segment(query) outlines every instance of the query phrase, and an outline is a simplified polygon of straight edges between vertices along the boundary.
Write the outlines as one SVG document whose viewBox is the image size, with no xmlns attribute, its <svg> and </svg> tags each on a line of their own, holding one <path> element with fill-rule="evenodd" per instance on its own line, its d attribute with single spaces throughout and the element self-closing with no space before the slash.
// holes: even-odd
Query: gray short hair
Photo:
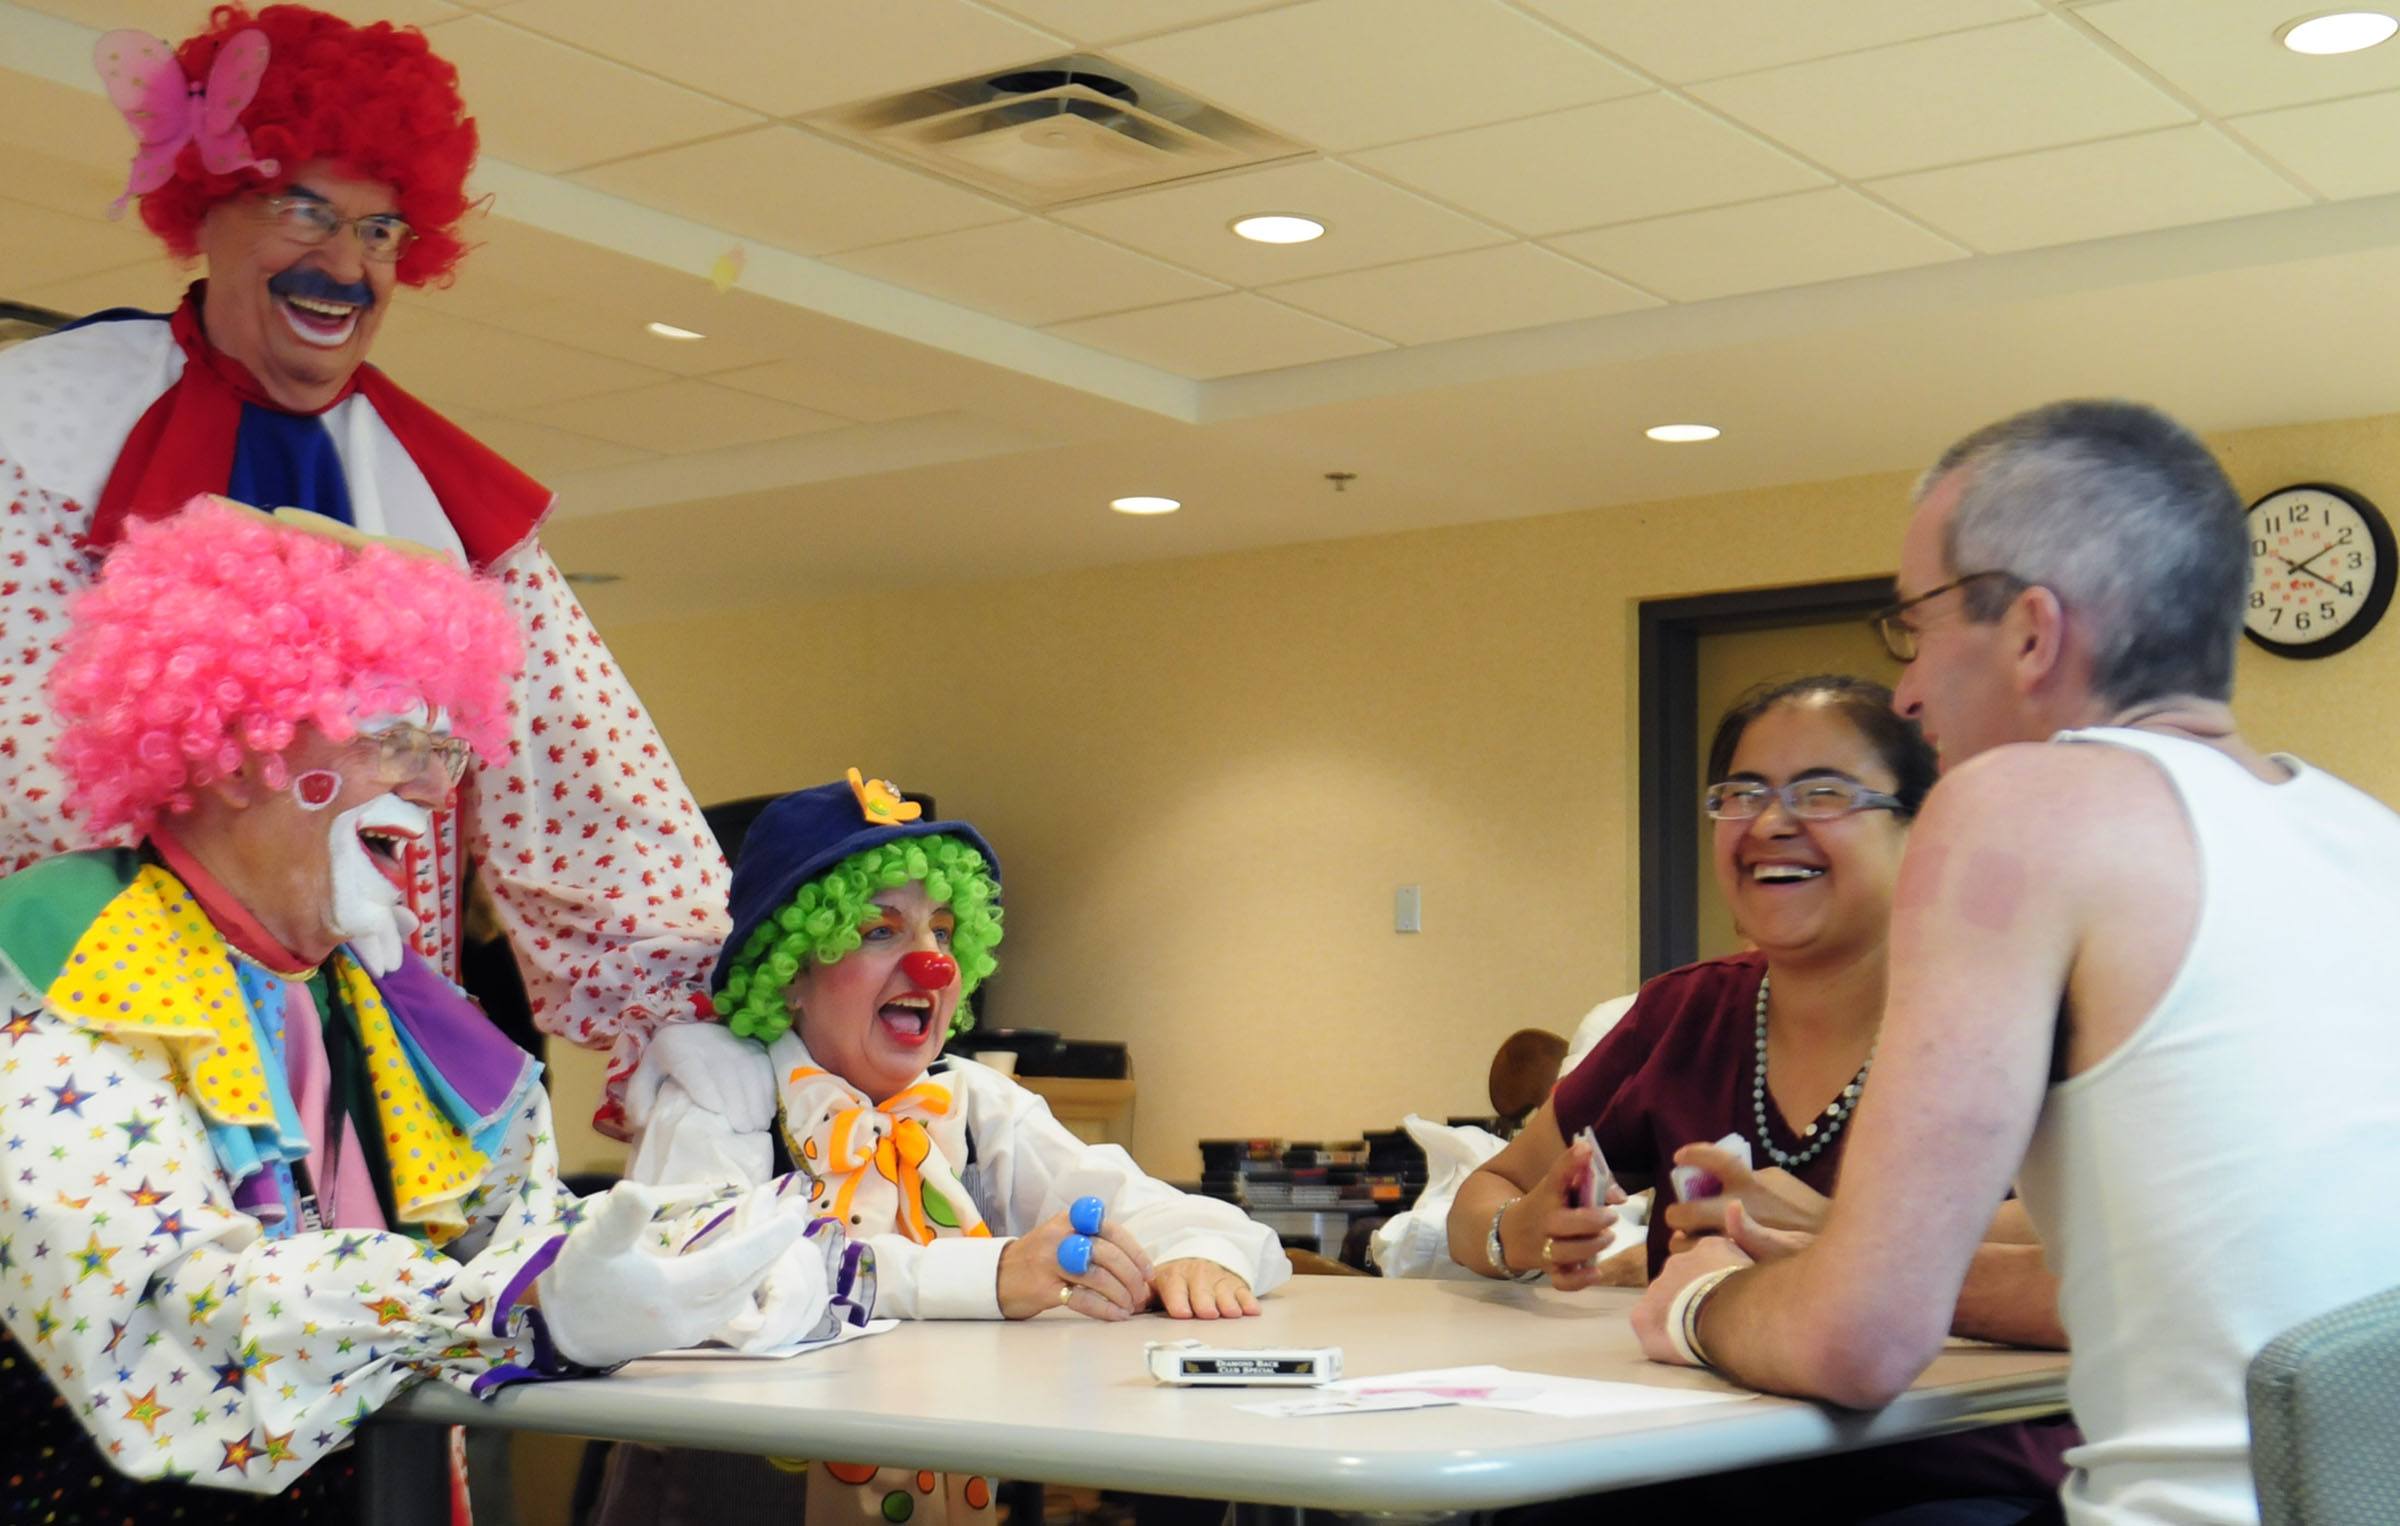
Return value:
<svg viewBox="0 0 2400 1526">
<path fill-rule="evenodd" d="M 1964 472 L 1963 487 L 1946 527 L 1944 554 L 1950 576 L 1997 570 L 2053 591 L 2069 614 L 2090 626 L 2093 690 L 2119 708 L 2175 694 L 2229 700 L 2248 575 L 2244 506 L 2215 458 L 2191 432 L 2158 410 L 2127 401 L 2078 399 L 2035 408 L 1977 431 L 1953 445 L 1919 483 L 1920 498 L 1942 479 Z M 1996 579 L 1965 588 L 1966 614 L 1979 622 L 1998 618 L 2019 589 Z"/>
</svg>

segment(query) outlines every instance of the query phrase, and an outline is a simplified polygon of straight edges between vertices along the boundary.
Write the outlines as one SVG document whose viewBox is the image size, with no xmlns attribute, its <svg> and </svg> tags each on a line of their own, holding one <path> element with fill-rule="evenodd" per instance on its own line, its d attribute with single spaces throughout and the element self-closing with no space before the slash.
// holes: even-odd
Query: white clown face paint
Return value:
<svg viewBox="0 0 2400 1526">
<path fill-rule="evenodd" d="M 332 881 L 328 925 L 348 945 L 371 974 L 381 975 L 399 967 L 407 939 L 417 928 L 417 919 L 406 906 L 406 848 L 428 837 L 432 813 L 387 792 L 336 816 L 330 824 L 328 858 Z"/>
<path fill-rule="evenodd" d="M 419 920 L 406 906 L 409 850 L 430 838 L 433 811 L 393 792 L 374 766 L 363 761 L 351 769 L 349 786 L 336 774 L 336 787 L 316 806 L 301 789 L 309 774 L 294 779 L 295 798 L 308 810 L 358 796 L 361 787 L 381 787 L 379 793 L 336 814 L 327 831 L 331 894 L 326 924 L 372 974 L 383 975 L 397 968 Z M 401 726 L 415 725 L 446 734 L 446 717 L 419 706 L 406 715 L 371 718 L 360 729 L 362 740 Z M 400 781 L 412 790 L 418 781 Z"/>
</svg>

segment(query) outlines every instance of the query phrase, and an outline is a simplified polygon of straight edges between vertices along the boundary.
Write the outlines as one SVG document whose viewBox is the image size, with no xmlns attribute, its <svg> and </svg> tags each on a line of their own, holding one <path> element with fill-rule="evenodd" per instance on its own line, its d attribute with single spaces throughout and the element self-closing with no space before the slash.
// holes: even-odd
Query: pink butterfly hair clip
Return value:
<svg viewBox="0 0 2400 1526">
<path fill-rule="evenodd" d="M 159 39 L 133 29 L 106 32 L 95 45 L 94 61 L 109 97 L 139 140 L 124 193 L 111 205 L 110 216 L 119 215 L 128 200 L 161 187 L 172 177 L 177 156 L 187 142 L 197 145 L 205 169 L 219 175 L 249 168 L 269 177 L 278 169 L 276 161 L 256 158 L 238 117 L 256 95 L 268 59 L 269 43 L 263 32 L 248 28 L 229 37 L 217 52 L 205 83 L 188 80 L 172 49 Z"/>
</svg>

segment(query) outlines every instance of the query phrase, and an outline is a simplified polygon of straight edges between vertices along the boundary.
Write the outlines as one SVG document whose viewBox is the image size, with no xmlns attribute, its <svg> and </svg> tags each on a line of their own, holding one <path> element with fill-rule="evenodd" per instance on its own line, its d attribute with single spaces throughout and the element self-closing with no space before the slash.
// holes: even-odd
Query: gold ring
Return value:
<svg viewBox="0 0 2400 1526">
<path fill-rule="evenodd" d="M 1062 1306 L 1068 1305 L 1075 1290 L 1075 1285 L 1071 1283 L 1063 1283 L 1060 1289 L 1058 1302 Z"/>
<path fill-rule="evenodd" d="M 1545 1237 L 1540 1256 L 1542 1263 L 1547 1266 L 1553 1263 L 1553 1238 Z"/>
</svg>

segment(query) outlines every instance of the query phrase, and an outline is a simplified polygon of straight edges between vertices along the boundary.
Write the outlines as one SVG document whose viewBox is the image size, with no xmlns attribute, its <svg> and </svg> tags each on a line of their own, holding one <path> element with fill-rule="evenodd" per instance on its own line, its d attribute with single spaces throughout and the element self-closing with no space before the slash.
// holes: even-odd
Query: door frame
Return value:
<svg viewBox="0 0 2400 1526">
<path fill-rule="evenodd" d="M 1813 625 L 1867 618 L 1894 600 L 1895 578 L 1873 577 L 1639 602 L 1637 668 L 1640 976 L 1644 980 L 1697 959 L 1696 909 L 1701 863 L 1689 817 L 1691 784 L 1702 764 L 1698 731 L 1698 644 L 1703 636 L 1783 625 Z"/>
</svg>

